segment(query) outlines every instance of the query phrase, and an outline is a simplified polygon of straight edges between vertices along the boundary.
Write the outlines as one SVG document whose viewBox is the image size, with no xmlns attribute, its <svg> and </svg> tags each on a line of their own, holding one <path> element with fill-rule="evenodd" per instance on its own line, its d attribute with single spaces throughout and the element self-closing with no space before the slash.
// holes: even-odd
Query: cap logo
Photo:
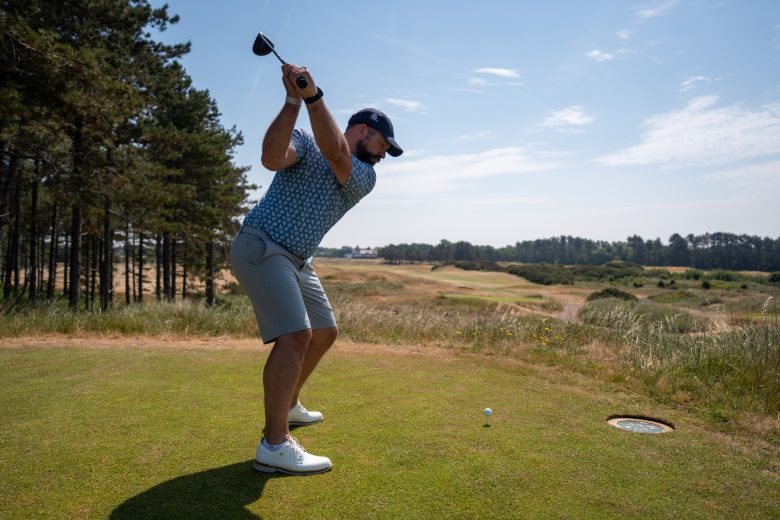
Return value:
<svg viewBox="0 0 780 520">
<path fill-rule="evenodd" d="M 378 122 L 378 115 L 376 113 L 372 113 L 369 118 L 375 122 Z"/>
</svg>

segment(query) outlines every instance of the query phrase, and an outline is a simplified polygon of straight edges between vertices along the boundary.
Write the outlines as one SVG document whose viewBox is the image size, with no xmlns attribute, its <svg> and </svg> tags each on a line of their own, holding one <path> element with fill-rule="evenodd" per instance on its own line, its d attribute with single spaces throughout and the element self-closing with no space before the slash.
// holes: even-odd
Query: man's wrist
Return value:
<svg viewBox="0 0 780 520">
<path fill-rule="evenodd" d="M 321 88 L 317 87 L 317 93 L 314 95 L 310 97 L 304 99 L 305 103 L 309 105 L 317 101 L 323 97 L 323 92 Z"/>
<path fill-rule="evenodd" d="M 297 106 L 301 106 L 302 102 L 301 98 L 294 97 L 292 96 L 287 96 L 285 102 L 285 103 Z"/>
</svg>

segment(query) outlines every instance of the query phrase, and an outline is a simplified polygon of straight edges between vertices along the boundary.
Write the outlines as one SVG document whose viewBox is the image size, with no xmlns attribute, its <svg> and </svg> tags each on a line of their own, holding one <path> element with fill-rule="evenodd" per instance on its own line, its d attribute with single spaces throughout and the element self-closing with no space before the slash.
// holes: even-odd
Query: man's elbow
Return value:
<svg viewBox="0 0 780 520">
<path fill-rule="evenodd" d="M 268 158 L 264 155 L 262 155 L 261 158 L 261 163 L 263 167 L 269 170 L 276 170 L 276 163 L 272 160 Z"/>
<path fill-rule="evenodd" d="M 263 167 L 267 169 L 272 171 L 276 171 L 280 170 L 284 168 L 283 159 L 271 156 L 267 154 L 263 153 L 261 156 L 261 163 Z"/>
</svg>

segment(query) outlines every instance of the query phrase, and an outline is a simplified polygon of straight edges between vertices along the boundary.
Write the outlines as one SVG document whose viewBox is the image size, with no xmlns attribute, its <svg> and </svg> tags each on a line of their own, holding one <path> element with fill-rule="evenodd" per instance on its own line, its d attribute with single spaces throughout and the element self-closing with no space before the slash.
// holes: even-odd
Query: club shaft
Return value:
<svg viewBox="0 0 780 520">
<path fill-rule="evenodd" d="M 275 51 L 272 46 L 271 50 L 273 53 L 279 60 L 284 66 L 286 63 L 276 51 Z"/>
</svg>

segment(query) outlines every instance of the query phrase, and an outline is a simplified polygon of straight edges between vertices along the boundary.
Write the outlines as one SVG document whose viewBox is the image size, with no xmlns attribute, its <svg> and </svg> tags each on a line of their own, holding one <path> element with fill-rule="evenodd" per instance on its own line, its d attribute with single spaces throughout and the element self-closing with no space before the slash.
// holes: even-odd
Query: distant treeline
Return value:
<svg viewBox="0 0 780 520">
<path fill-rule="evenodd" d="M 577 237 L 565 236 L 525 241 L 499 248 L 460 241 L 455 243 L 443 240 L 438 245 L 420 244 L 392 244 L 378 249 L 380 256 L 388 262 L 416 262 L 449 263 L 459 261 L 473 261 L 535 263 L 548 263 L 572 265 L 597 265 L 616 260 L 642 265 L 667 266 L 682 266 L 700 269 L 750 270 L 759 271 L 780 271 L 780 239 L 727 233 L 707 233 L 703 235 L 690 234 L 684 237 L 675 233 L 669 239 L 668 244 L 663 244 L 660 239 L 647 240 L 635 235 L 622 242 L 596 241 Z"/>
<path fill-rule="evenodd" d="M 189 51 L 189 44 L 163 44 L 151 36 L 179 19 L 167 13 L 167 6 L 153 8 L 147 0 L 108 0 L 96 2 L 64 2 L 60 0 L 5 0 L 0 7 L 0 289 L 4 306 L 53 299 L 64 292 L 72 309 L 109 308 L 113 301 L 114 274 L 124 264 L 125 303 L 139 301 L 152 282 L 158 299 L 173 300 L 179 294 L 187 297 L 190 274 L 205 280 L 207 302 L 214 302 L 214 274 L 227 263 L 225 253 L 250 189 L 244 169 L 232 163 L 242 136 L 234 129 L 223 128 L 216 103 L 205 90 L 197 90 L 178 59 Z M 155 282 L 145 279 L 144 267 L 155 264 Z"/>
</svg>

